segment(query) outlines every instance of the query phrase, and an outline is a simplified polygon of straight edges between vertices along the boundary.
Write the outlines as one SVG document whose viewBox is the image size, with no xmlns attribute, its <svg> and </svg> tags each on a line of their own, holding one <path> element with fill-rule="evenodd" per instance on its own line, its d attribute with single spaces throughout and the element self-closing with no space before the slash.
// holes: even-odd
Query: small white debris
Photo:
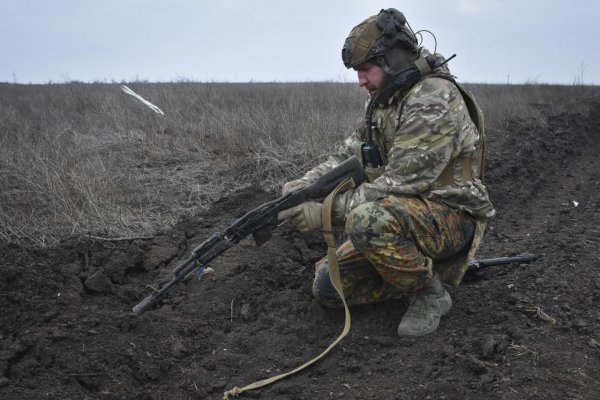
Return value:
<svg viewBox="0 0 600 400">
<path fill-rule="evenodd" d="M 572 201 L 574 206 L 575 207 L 576 207 L 580 204 L 576 201 L 574 200 Z"/>
<path fill-rule="evenodd" d="M 511 284 L 513 283 L 507 285 L 507 286 L 509 289 L 513 289 L 515 286 L 515 284 Z"/>
<path fill-rule="evenodd" d="M 164 116 L 164 112 L 158 107 L 145 99 L 131 89 L 125 85 L 121 85 L 121 89 L 126 93 L 141 101 L 144 104 L 154 111 L 156 113 L 160 114 Z"/>
</svg>

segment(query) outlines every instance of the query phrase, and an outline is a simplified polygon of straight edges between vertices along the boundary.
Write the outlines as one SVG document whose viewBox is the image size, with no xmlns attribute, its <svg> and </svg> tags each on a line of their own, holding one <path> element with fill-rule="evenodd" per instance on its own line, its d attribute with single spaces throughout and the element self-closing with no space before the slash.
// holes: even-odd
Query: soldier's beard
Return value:
<svg viewBox="0 0 600 400">
<path fill-rule="evenodd" d="M 366 86 L 366 88 L 368 92 L 370 97 L 375 97 L 379 92 L 380 88 L 377 88 L 373 86 Z"/>
<path fill-rule="evenodd" d="M 375 97 L 380 91 L 382 89 L 386 87 L 389 80 L 389 77 L 383 81 L 379 87 L 377 87 L 373 85 L 369 85 L 365 86 L 371 98 Z"/>
</svg>

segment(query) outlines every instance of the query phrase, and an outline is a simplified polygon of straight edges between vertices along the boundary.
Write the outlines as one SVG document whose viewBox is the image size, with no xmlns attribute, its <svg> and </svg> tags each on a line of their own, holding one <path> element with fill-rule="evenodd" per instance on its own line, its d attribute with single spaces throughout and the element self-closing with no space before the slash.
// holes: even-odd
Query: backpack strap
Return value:
<svg viewBox="0 0 600 400">
<path fill-rule="evenodd" d="M 451 81 L 457 87 L 467 107 L 469 114 L 479 133 L 479 142 L 476 150 L 473 156 L 464 156 L 451 159 L 447 166 L 442 172 L 436 182 L 441 186 L 447 186 L 455 183 L 455 171 L 461 171 L 462 177 L 464 181 L 472 181 L 474 177 L 482 180 L 484 175 L 485 153 L 485 128 L 483 114 L 470 91 L 464 88 L 450 76 L 441 74 L 435 76 Z M 472 160 L 476 161 L 474 166 Z"/>
<path fill-rule="evenodd" d="M 476 150 L 475 157 L 476 155 L 478 170 L 476 176 L 483 181 L 485 160 L 485 148 L 486 136 L 484 119 L 482 111 L 476 102 L 474 97 L 471 92 L 462 87 L 458 82 L 454 81 L 455 84 L 459 90 L 465 102 L 471 118 L 479 132 L 480 136 L 478 149 Z"/>
</svg>

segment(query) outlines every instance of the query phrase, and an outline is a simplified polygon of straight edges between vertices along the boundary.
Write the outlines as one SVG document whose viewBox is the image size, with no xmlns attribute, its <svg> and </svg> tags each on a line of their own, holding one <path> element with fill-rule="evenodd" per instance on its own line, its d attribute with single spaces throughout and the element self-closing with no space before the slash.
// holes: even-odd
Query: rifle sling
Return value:
<svg viewBox="0 0 600 400">
<path fill-rule="evenodd" d="M 324 237 L 328 247 L 327 254 L 329 265 L 329 276 L 334 287 L 343 302 L 345 314 L 345 322 L 342 332 L 322 353 L 298 367 L 288 372 L 262 380 L 255 382 L 243 387 L 235 387 L 224 393 L 223 399 L 227 400 L 231 397 L 236 397 L 240 394 L 246 391 L 266 386 L 298 372 L 315 363 L 326 356 L 347 334 L 350 329 L 351 322 L 349 309 L 344 296 L 336 253 L 336 245 L 332 228 L 332 219 L 331 212 L 333 200 L 338 193 L 342 192 L 355 187 L 355 184 L 352 178 L 346 178 L 328 195 L 324 201 L 322 211 L 323 231 Z"/>
</svg>

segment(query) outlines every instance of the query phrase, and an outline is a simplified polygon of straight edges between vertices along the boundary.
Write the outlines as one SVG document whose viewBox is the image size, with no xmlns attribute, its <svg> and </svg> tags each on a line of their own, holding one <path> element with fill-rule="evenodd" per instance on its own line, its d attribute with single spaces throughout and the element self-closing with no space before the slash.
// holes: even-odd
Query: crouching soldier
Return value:
<svg viewBox="0 0 600 400">
<path fill-rule="evenodd" d="M 333 202 L 332 215 L 334 225 L 343 226 L 349 239 L 336 250 L 344 295 L 349 305 L 372 303 L 400 296 L 411 296 L 409 308 L 402 317 L 397 330 L 399 336 L 420 336 L 436 331 L 442 316 L 449 312 L 452 302 L 446 286 L 459 284 L 483 234 L 486 219 L 493 217 L 495 212 L 482 181 L 484 148 L 484 136 L 482 115 L 473 97 L 456 82 L 445 64 L 431 72 L 424 69 L 421 79 L 410 85 L 383 91 L 391 82 L 392 77 L 409 67 L 423 64 L 425 57 L 432 56 L 429 51 L 419 45 L 415 34 L 398 10 L 386 9 L 362 22 L 351 31 L 342 49 L 342 58 L 345 66 L 357 72 L 359 85 L 367 89 L 371 100 L 376 99 L 371 128 L 372 142 L 379 151 L 381 166 L 365 160 L 363 149 L 368 139 L 367 118 L 324 163 L 307 172 L 302 178 L 285 184 L 283 190 L 284 194 L 307 185 L 354 154 L 363 160 L 370 181 L 338 195 Z M 289 218 L 300 231 L 306 232 L 322 228 L 321 203 L 308 202 L 280 213 L 279 219 Z M 333 287 L 328 274 L 329 262 L 325 257 L 317 262 L 313 290 L 315 297 L 325 306 L 336 307 L 341 305 L 341 300 Z M 433 54 L 434 59 L 441 63 L 445 60 L 438 54 Z"/>
</svg>

